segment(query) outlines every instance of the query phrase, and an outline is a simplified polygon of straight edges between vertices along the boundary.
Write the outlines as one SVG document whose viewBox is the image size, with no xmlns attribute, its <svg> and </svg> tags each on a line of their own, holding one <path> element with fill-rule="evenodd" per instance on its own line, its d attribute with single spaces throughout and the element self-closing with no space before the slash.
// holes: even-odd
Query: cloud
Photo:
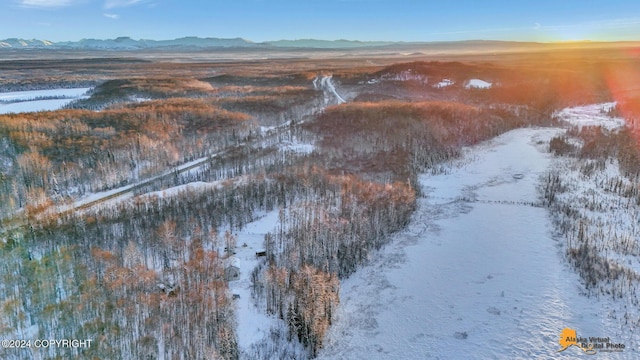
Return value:
<svg viewBox="0 0 640 360">
<path fill-rule="evenodd" d="M 78 2 L 77 0 L 19 0 L 18 2 L 20 6 L 24 7 L 39 8 L 45 8 L 64 7 L 72 5 Z"/>
<path fill-rule="evenodd" d="M 106 0 L 104 4 L 104 8 L 107 9 L 132 6 L 138 4 L 145 2 L 145 0 Z"/>
<path fill-rule="evenodd" d="M 103 15 L 108 18 L 116 20 L 119 19 L 119 15 L 117 14 L 108 13 L 104 13 Z"/>
</svg>

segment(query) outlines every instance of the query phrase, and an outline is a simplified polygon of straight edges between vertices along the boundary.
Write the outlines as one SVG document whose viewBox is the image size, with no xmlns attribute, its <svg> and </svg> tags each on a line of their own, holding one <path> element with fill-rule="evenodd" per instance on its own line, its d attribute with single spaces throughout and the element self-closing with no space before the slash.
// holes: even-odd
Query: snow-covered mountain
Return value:
<svg viewBox="0 0 640 360">
<path fill-rule="evenodd" d="M 8 39 L 0 40 L 0 49 L 5 48 L 16 48 L 20 49 L 29 48 L 43 48 L 50 47 L 55 44 L 49 40 L 26 39 L 10 38 Z"/>
</svg>

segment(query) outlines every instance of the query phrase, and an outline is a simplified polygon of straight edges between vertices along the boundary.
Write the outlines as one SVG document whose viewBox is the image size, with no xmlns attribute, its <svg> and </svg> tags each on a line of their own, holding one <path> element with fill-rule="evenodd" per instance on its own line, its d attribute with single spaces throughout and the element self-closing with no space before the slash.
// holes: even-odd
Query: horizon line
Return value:
<svg viewBox="0 0 640 360">
<path fill-rule="evenodd" d="M 85 40 L 90 40 L 105 41 L 121 39 L 130 39 L 134 41 L 154 41 L 158 42 L 178 40 L 191 38 L 200 39 L 235 40 L 241 40 L 255 44 L 266 44 L 274 42 L 292 41 L 290 42 L 311 41 L 336 42 L 344 41 L 347 42 L 372 43 L 405 44 L 444 43 L 477 42 L 491 42 L 514 43 L 545 44 L 591 43 L 629 43 L 640 42 L 640 39 L 634 40 L 594 40 L 590 39 L 547 41 L 524 40 L 485 39 L 479 38 L 475 38 L 452 40 L 367 40 L 340 38 L 336 39 L 316 38 L 296 38 L 259 41 L 255 41 L 241 36 L 235 37 L 222 37 L 189 35 L 172 38 L 157 39 L 147 38 L 136 38 L 126 35 L 109 38 L 82 38 L 78 40 L 57 40 L 57 41 L 41 38 L 8 37 L 0 39 L 0 41 L 13 39 L 18 40 L 45 41 L 53 43 L 78 42 Z"/>
</svg>

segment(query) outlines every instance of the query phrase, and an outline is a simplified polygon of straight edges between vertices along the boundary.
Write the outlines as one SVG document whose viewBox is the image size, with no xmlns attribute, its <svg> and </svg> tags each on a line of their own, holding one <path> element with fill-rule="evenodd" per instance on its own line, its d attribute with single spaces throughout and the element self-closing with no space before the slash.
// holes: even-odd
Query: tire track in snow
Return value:
<svg viewBox="0 0 640 360">
<path fill-rule="evenodd" d="M 329 102 L 328 101 L 327 93 L 331 94 L 337 101 L 338 104 L 342 104 L 347 102 L 337 91 L 334 84 L 332 80 L 332 75 L 327 75 L 320 78 L 314 78 L 313 83 L 315 89 L 322 90 L 325 92 L 325 102 Z"/>
</svg>

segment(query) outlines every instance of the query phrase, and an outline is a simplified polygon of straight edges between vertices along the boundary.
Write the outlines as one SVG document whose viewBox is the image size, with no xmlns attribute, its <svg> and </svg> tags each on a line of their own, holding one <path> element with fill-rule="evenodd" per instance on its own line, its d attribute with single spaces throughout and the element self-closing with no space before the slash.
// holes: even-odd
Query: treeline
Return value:
<svg viewBox="0 0 640 360">
<path fill-rule="evenodd" d="M 76 79 L 71 78 L 48 79 L 42 79 L 36 80 L 30 79 L 8 80 L 2 81 L 0 84 L 3 92 L 33 91 L 36 90 L 59 89 L 86 88 L 95 86 L 98 80 Z"/>
<path fill-rule="evenodd" d="M 640 180 L 640 140 L 637 135 L 637 130 L 628 126 L 615 131 L 610 131 L 598 126 L 599 127 L 573 127 L 569 129 L 567 135 L 581 140 L 582 144 L 579 148 L 571 145 L 568 147 L 562 144 L 567 142 L 559 139 L 552 139 L 552 150 L 558 149 L 558 147 L 566 147 L 560 152 L 574 155 L 582 159 L 599 159 L 604 161 L 609 158 L 616 158 L 624 176 L 634 181 Z"/>
<path fill-rule="evenodd" d="M 214 88 L 208 83 L 189 78 L 144 77 L 130 77 L 132 78 L 107 80 L 98 85 L 92 90 L 89 98 L 73 102 L 66 107 L 73 109 L 100 110 L 112 105 L 129 102 L 138 99 L 162 99 L 188 97 L 202 97 L 208 95 L 215 94 Z"/>
</svg>

